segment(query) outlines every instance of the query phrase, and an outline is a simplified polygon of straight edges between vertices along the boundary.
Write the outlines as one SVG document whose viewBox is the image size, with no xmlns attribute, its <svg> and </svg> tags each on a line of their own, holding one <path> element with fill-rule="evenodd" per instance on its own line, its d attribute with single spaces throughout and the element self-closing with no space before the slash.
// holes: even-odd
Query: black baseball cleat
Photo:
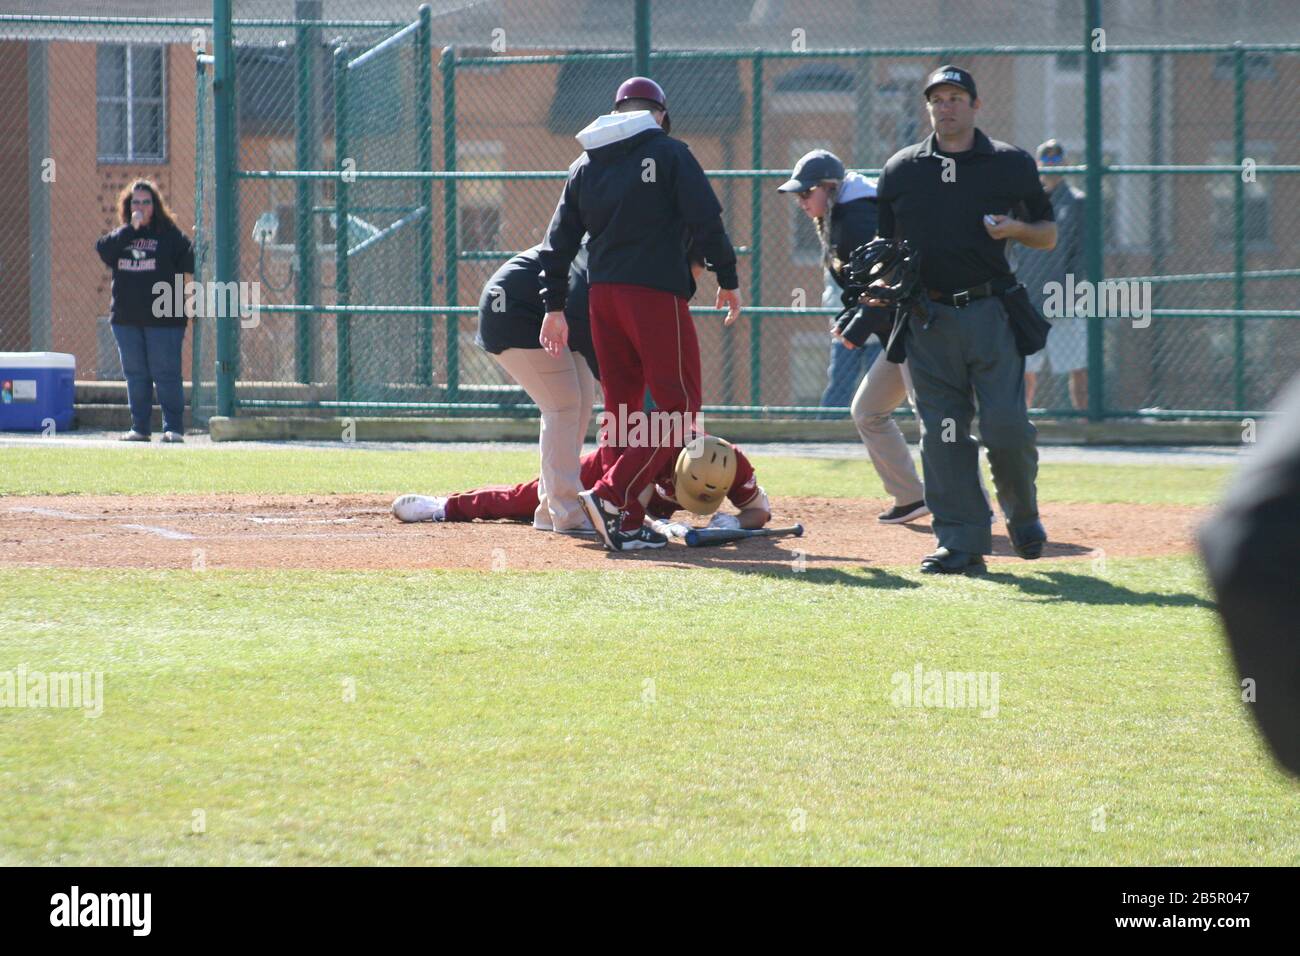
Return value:
<svg viewBox="0 0 1300 956">
<path fill-rule="evenodd" d="M 930 574 L 956 574 L 977 575 L 985 573 L 987 569 L 986 563 L 982 555 L 970 552 L 958 551 L 942 547 L 923 559 L 920 566 L 920 572 Z"/>
<path fill-rule="evenodd" d="M 931 513 L 923 500 L 908 504 L 898 505 L 886 512 L 881 513 L 878 517 L 879 523 L 892 524 L 904 523 L 924 516 Z"/>
<path fill-rule="evenodd" d="M 619 537 L 623 534 L 621 527 L 623 516 L 622 511 L 610 503 L 598 498 L 591 490 L 584 490 L 578 494 L 579 500 L 597 535 L 607 550 L 616 551 L 624 550 L 619 546 Z"/>
<path fill-rule="evenodd" d="M 1034 521 L 1015 529 L 1008 525 L 1008 535 L 1016 554 L 1024 560 L 1035 560 L 1041 557 L 1047 538 L 1046 531 L 1040 521 Z"/>
<path fill-rule="evenodd" d="M 618 546 L 616 550 L 625 551 L 663 548 L 668 542 L 668 537 L 646 526 L 642 527 L 634 531 L 618 531 L 615 541 Z"/>
</svg>

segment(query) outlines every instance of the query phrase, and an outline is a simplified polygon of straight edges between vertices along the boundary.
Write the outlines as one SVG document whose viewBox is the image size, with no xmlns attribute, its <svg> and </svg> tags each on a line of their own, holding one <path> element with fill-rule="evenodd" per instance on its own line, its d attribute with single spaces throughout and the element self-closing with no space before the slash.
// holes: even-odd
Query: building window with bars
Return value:
<svg viewBox="0 0 1300 956">
<path fill-rule="evenodd" d="M 97 151 L 100 162 L 166 162 L 165 112 L 165 59 L 163 46 L 104 44 L 97 48 L 96 72 L 97 88 Z"/>
</svg>

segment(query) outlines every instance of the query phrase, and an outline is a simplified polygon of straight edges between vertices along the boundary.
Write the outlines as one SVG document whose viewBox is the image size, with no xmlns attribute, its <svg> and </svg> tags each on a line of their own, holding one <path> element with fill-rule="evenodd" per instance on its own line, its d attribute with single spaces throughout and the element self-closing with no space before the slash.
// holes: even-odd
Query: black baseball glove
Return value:
<svg viewBox="0 0 1300 956">
<path fill-rule="evenodd" d="M 883 344 L 892 328 L 891 310 L 878 307 L 862 305 L 859 300 L 862 295 L 867 292 L 867 287 L 859 285 L 850 285 L 842 294 L 841 301 L 845 308 L 833 319 L 832 328 L 835 333 L 857 348 L 863 348 L 869 335 L 876 333 Z"/>
<path fill-rule="evenodd" d="M 858 348 L 863 347 L 869 335 L 876 333 L 883 345 L 889 335 L 893 324 L 891 310 L 875 307 L 863 306 L 838 330 L 842 338 Z"/>
</svg>

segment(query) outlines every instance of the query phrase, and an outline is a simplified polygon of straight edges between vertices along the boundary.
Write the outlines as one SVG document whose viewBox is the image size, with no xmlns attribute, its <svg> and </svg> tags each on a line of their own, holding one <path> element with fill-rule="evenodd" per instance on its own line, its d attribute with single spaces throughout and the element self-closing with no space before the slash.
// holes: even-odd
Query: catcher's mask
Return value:
<svg viewBox="0 0 1300 956">
<path fill-rule="evenodd" d="M 871 290 L 872 297 L 889 302 L 896 306 L 909 305 L 922 295 L 920 276 L 920 252 L 905 240 L 877 238 L 859 247 L 852 252 L 848 266 L 848 272 L 854 284 L 866 287 L 879 280 L 884 280 L 889 284 Z"/>
<path fill-rule="evenodd" d="M 714 514 L 729 491 L 735 479 L 737 464 L 735 448 L 726 440 L 713 436 L 702 436 L 694 439 L 682 449 L 678 456 L 674 471 L 674 489 L 678 503 L 684 508 L 698 515 L 704 516 Z"/>
</svg>

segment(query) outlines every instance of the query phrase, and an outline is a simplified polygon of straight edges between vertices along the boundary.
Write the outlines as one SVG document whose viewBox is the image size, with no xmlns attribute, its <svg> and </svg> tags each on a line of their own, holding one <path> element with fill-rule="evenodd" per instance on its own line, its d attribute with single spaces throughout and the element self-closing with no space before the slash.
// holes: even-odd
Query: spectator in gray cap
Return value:
<svg viewBox="0 0 1300 956">
<path fill-rule="evenodd" d="M 857 174 L 847 181 L 844 163 L 833 153 L 824 149 L 813 149 L 798 160 L 788 181 L 778 187 L 778 191 L 796 195 L 801 209 L 812 221 L 820 243 L 824 270 L 823 307 L 839 307 L 843 289 L 832 261 L 836 258 L 836 238 L 856 239 L 869 222 L 870 230 L 857 244 L 868 241 L 874 236 L 876 217 L 874 201 L 875 182 Z M 842 408 L 848 405 L 866 369 L 871 367 L 879 347 L 874 342 L 866 349 L 852 350 L 833 338 L 831 345 L 827 384 L 820 402 L 822 407 Z M 841 261 L 846 261 L 854 245 L 848 245 Z"/>
<path fill-rule="evenodd" d="M 832 337 L 828 386 L 820 403 L 826 408 L 850 405 L 852 417 L 874 467 L 892 501 L 891 507 L 877 517 L 882 523 L 898 524 L 927 515 L 923 488 L 906 441 L 891 415 L 912 391 L 906 366 L 886 362 L 880 343 L 870 338 L 869 324 L 878 326 L 877 340 L 891 327 L 888 310 L 860 305 L 868 320 L 853 327 L 859 334 Z M 821 246 L 825 277 L 822 305 L 840 307 L 845 286 L 851 284 L 846 269 L 852 250 L 874 239 L 877 228 L 876 183 L 858 173 L 846 171 L 843 163 L 834 153 L 818 148 L 804 155 L 778 191 L 794 194 L 802 212 L 813 221 Z M 870 370 L 862 377 L 863 364 Z"/>
<path fill-rule="evenodd" d="M 1073 274 L 1077 283 L 1086 277 L 1085 252 L 1085 194 L 1068 183 L 1062 175 L 1051 172 L 1052 167 L 1065 165 L 1065 149 L 1056 139 L 1050 139 L 1038 146 L 1036 153 L 1041 181 L 1053 206 L 1057 228 L 1057 245 L 1052 249 L 1036 249 L 1025 246 L 1016 246 L 1013 268 L 1037 309 L 1043 311 L 1046 298 L 1045 285 L 1055 281 L 1065 287 L 1067 274 Z M 1044 350 L 1026 357 L 1026 403 L 1033 407 L 1038 377 L 1047 357 L 1053 373 L 1069 375 L 1069 397 L 1075 409 L 1086 409 L 1088 400 L 1087 369 L 1087 319 L 1047 315 L 1053 326 Z"/>
</svg>

